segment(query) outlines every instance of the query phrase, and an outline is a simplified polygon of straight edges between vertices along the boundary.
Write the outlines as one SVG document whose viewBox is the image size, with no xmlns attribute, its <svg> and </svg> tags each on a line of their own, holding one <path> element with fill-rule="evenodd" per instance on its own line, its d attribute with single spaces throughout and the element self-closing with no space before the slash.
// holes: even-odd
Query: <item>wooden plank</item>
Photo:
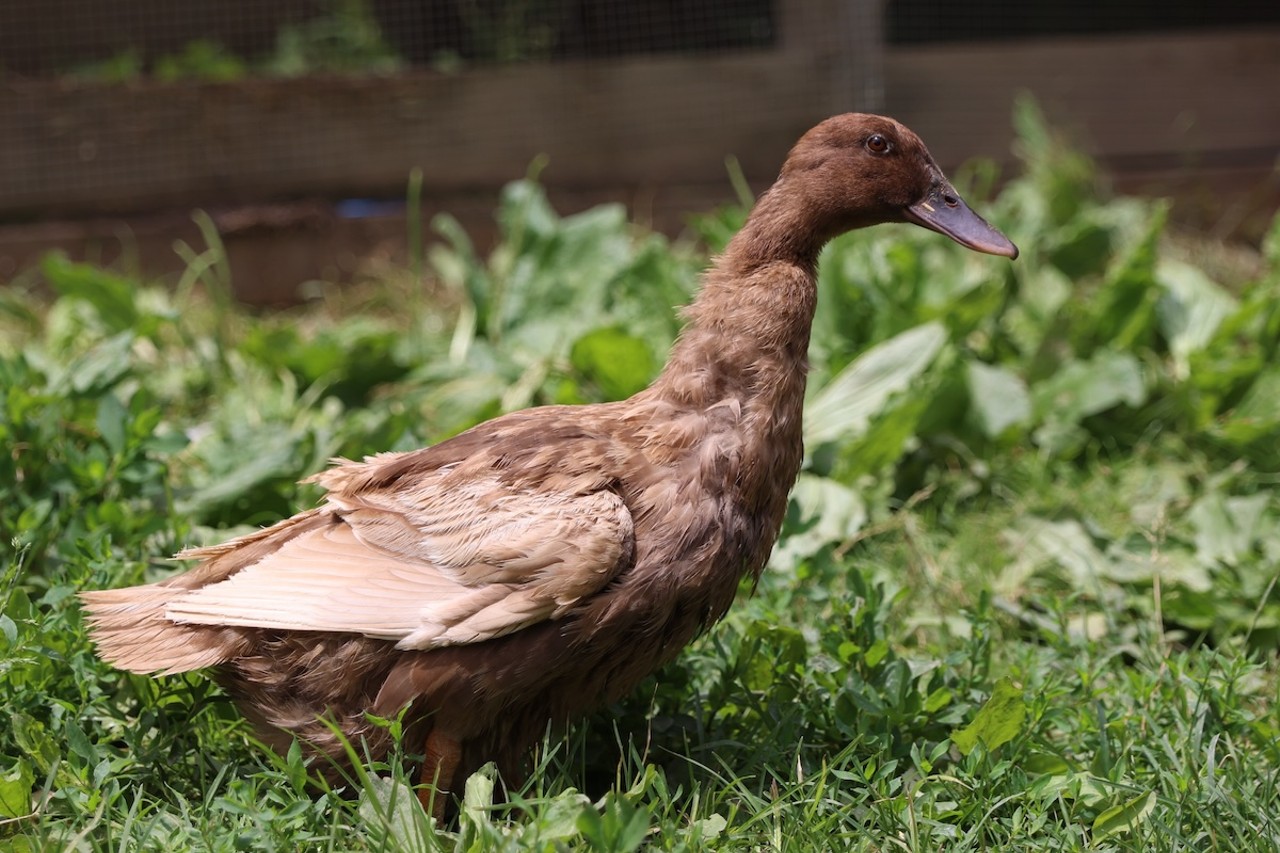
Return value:
<svg viewBox="0 0 1280 853">
<path fill-rule="evenodd" d="M 349 195 L 399 195 L 411 168 L 422 168 L 427 194 L 491 193 L 541 154 L 550 155 L 546 183 L 563 189 L 669 187 L 714 180 L 724 174 L 724 156 L 736 153 L 750 178 L 771 178 L 793 140 L 812 123 L 833 110 L 833 73 L 829 47 L 846 39 L 834 25 L 824 49 L 805 52 L 796 40 L 819 31 L 824 19 L 794 0 L 783 7 L 783 49 L 706 58 L 656 57 L 480 69 L 452 76 L 423 72 L 384 78 L 314 78 L 196 85 L 145 83 L 116 87 L 48 83 L 0 82 L 0 218 L 130 212 Z M 945 166 L 979 155 L 1010 159 L 1010 113 L 1016 92 L 1026 88 L 1040 98 L 1054 121 L 1077 130 L 1094 153 L 1113 163 L 1162 169 L 1180 163 L 1266 162 L 1280 146 L 1280 29 L 1258 31 L 895 48 L 885 54 L 886 109 L 920 131 Z"/>
<path fill-rule="evenodd" d="M 381 205 L 374 215 L 357 218 L 341 217 L 332 205 L 316 202 L 298 202 L 284 205 L 260 205 L 210 212 L 225 251 L 236 296 L 246 302 L 265 305 L 291 304 L 300 298 L 299 285 L 316 281 L 344 282 L 365 280 L 388 268 L 406 268 L 408 223 L 403 207 Z M 174 211 L 131 216 L 0 226 L 0 283 L 13 281 L 37 268 L 44 255 L 57 250 L 76 260 L 118 267 L 139 280 L 175 283 L 185 271 L 185 264 L 173 248 L 179 241 L 201 250 L 205 243 L 191 215 Z M 608 202 L 625 201 L 634 220 L 674 236 L 687 229 L 689 211 L 706 211 L 735 199 L 728 180 L 724 177 L 706 184 L 684 184 L 655 193 L 622 186 L 601 186 L 579 191 L 549 189 L 553 208 L 568 213 Z M 483 192 L 436 195 L 423 200 L 420 220 L 429 223 L 436 214 L 447 213 L 459 221 L 479 250 L 486 253 L 499 236 L 495 219 L 496 189 Z"/>
<path fill-rule="evenodd" d="M 824 110 L 807 94 L 814 60 L 777 51 L 695 59 L 681 57 L 521 66 L 447 76 L 425 72 L 386 78 L 317 78 L 195 85 L 138 84 L 114 88 L 42 83 L 0 85 L 0 214 L 144 210 L 163 205 L 211 205 L 305 196 L 400 193 L 411 168 L 421 168 L 428 193 L 496 186 L 523 173 L 535 156 L 549 155 L 548 179 L 568 185 L 673 184 L 723 174 L 725 155 L 737 152 L 750 172 L 775 170 L 793 140 Z"/>
<path fill-rule="evenodd" d="M 1166 168 L 1178 164 L 1238 162 L 1242 157 L 1264 165 L 1280 151 L 1280 29 L 1245 32 L 1187 33 L 1116 38 L 1071 38 L 1012 43 L 905 47 L 892 50 L 887 57 L 888 102 L 894 114 L 923 135 L 940 161 L 951 164 L 977 156 L 1011 159 L 1011 110 L 1018 93 L 1033 93 L 1054 123 L 1068 130 L 1089 152 L 1123 168 Z"/>
</svg>

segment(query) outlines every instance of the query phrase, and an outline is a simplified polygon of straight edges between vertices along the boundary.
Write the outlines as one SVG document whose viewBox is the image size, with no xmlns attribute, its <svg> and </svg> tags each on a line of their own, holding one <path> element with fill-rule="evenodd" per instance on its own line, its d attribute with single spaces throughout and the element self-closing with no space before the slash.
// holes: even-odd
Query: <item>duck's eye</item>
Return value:
<svg viewBox="0 0 1280 853">
<path fill-rule="evenodd" d="M 881 134 L 872 134 L 866 141 L 865 145 L 868 150 L 876 154 L 884 154 L 890 151 L 891 147 L 891 143 Z"/>
</svg>

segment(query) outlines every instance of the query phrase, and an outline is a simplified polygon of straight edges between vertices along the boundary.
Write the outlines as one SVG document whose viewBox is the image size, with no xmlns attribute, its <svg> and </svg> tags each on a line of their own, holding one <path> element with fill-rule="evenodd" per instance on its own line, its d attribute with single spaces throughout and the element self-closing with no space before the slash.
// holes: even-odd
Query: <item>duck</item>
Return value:
<svg viewBox="0 0 1280 853">
<path fill-rule="evenodd" d="M 650 386 L 626 400 L 577 406 L 553 405 L 504 414 L 427 448 L 344 460 L 308 479 L 324 489 L 322 503 L 253 533 L 176 555 L 196 565 L 159 583 L 81 593 L 90 636 L 103 660 L 124 671 L 158 676 L 210 668 L 267 745 L 284 753 L 295 742 L 326 767 L 350 770 L 344 741 L 374 760 L 390 752 L 393 736 L 373 719 L 403 716 L 406 751 L 421 750 L 419 799 L 437 819 L 471 773 L 492 760 L 504 779 L 518 779 L 531 748 L 545 735 L 626 694 L 727 613 L 743 578 L 759 578 L 781 529 L 789 495 L 802 465 L 802 415 L 810 331 L 816 308 L 819 252 L 835 235 L 883 223 L 912 222 L 977 252 L 1014 259 L 1019 249 L 964 202 L 915 132 L 889 117 L 853 112 L 826 119 L 802 135 L 736 235 L 705 272 L 665 366 Z"/>
</svg>

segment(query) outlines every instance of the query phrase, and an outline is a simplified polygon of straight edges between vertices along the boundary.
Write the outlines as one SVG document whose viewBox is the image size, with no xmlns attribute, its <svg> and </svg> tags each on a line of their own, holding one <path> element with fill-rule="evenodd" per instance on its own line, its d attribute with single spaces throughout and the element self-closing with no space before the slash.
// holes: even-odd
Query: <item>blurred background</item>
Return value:
<svg viewBox="0 0 1280 853">
<path fill-rule="evenodd" d="M 120 263 L 146 277 L 175 275 L 184 267 L 173 243 L 199 237 L 190 211 L 207 210 L 225 242 L 237 294 L 251 303 L 288 303 L 302 281 L 355 276 L 367 258 L 404 256 L 406 187 L 417 169 L 423 221 L 446 209 L 484 246 L 500 186 L 536 167 L 556 207 L 572 212 L 606 200 L 625 201 L 633 217 L 673 234 L 687 215 L 735 197 L 725 160 L 734 158 L 752 189 L 767 185 L 796 136 L 826 115 L 847 110 L 885 111 L 918 130 L 946 169 L 980 156 L 1011 172 L 1013 100 L 1024 91 L 1122 190 L 1175 196 L 1174 218 L 1229 240 L 1256 241 L 1280 198 L 1276 169 L 1280 141 L 1280 5 L 1271 0 L 1185 2 L 846 0 L 288 0 L 268 4 L 239 0 L 5 0 L 0 18 L 0 280 L 18 276 L 52 248 L 95 262 Z"/>
</svg>

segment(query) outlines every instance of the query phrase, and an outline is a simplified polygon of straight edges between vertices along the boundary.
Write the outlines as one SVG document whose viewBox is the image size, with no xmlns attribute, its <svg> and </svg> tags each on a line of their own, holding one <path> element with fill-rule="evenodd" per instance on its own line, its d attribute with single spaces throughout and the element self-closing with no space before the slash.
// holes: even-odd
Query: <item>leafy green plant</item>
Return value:
<svg viewBox="0 0 1280 853">
<path fill-rule="evenodd" d="M 167 82 L 189 79 L 211 82 L 226 82 L 240 79 L 247 75 L 247 64 L 218 43 L 207 39 L 198 39 L 187 44 L 181 52 L 160 57 L 154 63 L 153 74 L 158 81 Z"/>
<path fill-rule="evenodd" d="M 367 0 L 329 0 L 323 4 L 325 13 L 303 23 L 282 28 L 277 34 L 274 53 L 262 65 L 269 75 L 291 77 L 317 73 L 389 73 L 399 70 L 405 63 L 387 44 Z"/>
<path fill-rule="evenodd" d="M 68 77 L 96 83 L 115 84 L 149 78 L 170 83 L 181 81 L 232 82 L 257 74 L 274 77 L 296 77 L 312 74 L 385 74 L 400 70 L 405 63 L 386 42 L 376 18 L 366 0 L 329 0 L 320 4 L 316 14 L 302 22 L 282 26 L 276 34 L 274 49 L 268 55 L 247 57 L 235 54 L 219 41 L 207 38 L 194 39 L 175 51 L 146 59 L 137 45 L 99 61 L 79 64 L 68 72 Z"/>
<path fill-rule="evenodd" d="M 686 252 L 672 252 L 658 235 L 634 233 L 621 206 L 608 205 L 562 219 L 552 210 L 542 189 L 531 179 L 510 184 L 503 192 L 497 217 L 502 238 L 488 258 L 480 258 L 455 220 L 444 215 L 433 223 L 445 241 L 431 248 L 427 259 L 442 285 L 461 306 L 446 351 L 422 350 L 423 366 L 413 373 L 412 380 L 430 386 L 428 404 L 446 434 L 502 412 L 550 402 L 576 403 L 625 397 L 650 382 L 678 328 L 672 309 L 687 300 L 695 279 L 696 263 Z M 466 420 L 456 420 L 455 412 L 466 413 Z"/>
</svg>

